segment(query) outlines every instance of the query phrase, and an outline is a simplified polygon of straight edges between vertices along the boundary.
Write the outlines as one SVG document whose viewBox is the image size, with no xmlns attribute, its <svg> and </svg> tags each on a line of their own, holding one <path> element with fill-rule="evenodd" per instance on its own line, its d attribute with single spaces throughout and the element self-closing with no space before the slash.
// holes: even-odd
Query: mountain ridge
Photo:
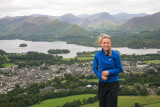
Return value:
<svg viewBox="0 0 160 107">
<path fill-rule="evenodd" d="M 159 39 L 157 33 L 159 33 L 160 27 L 160 12 L 154 14 L 141 17 L 136 17 L 131 19 L 127 22 L 123 24 L 118 24 L 120 20 L 114 19 L 109 13 L 103 12 L 102 13 L 98 13 L 93 15 L 88 15 L 84 17 L 86 18 L 76 18 L 78 17 L 72 14 L 67 14 L 61 17 L 57 17 L 58 19 L 55 17 L 48 16 L 42 15 L 20 16 L 16 17 L 7 17 L 0 19 L 0 39 L 19 39 L 35 41 L 56 41 L 58 40 L 81 45 L 91 46 L 95 46 L 95 41 L 96 41 L 99 34 L 104 33 L 111 35 L 113 42 L 114 46 L 131 46 L 134 48 L 139 47 L 137 48 L 145 47 L 145 45 L 148 47 L 153 47 L 160 48 L 157 44 Z M 140 33 L 140 32 L 141 32 L 146 34 L 142 37 Z M 135 42 L 140 45 L 138 46 L 139 45 L 134 46 L 134 42 Z M 131 26 L 128 27 L 128 22 Z M 86 30 L 84 26 L 88 27 Z M 139 40 L 135 39 L 139 37 Z M 148 41 L 152 41 L 154 43 L 152 43 Z M 106 17 L 108 17 L 109 18 L 107 20 Z M 65 20 L 68 18 L 70 20 Z M 122 43 L 125 41 L 127 43 Z M 158 39 L 154 39 L 154 38 L 158 38 Z M 109 19 L 110 16 L 111 19 Z M 148 23 L 149 27 L 147 25 Z M 57 20 L 60 19 L 62 20 Z M 134 35 L 137 34 L 136 36 Z M 119 38 L 121 39 L 116 39 Z"/>
<path fill-rule="evenodd" d="M 123 30 L 124 32 L 124 30 L 134 32 L 150 31 L 159 30 L 160 28 L 160 12 L 156 12 L 158 13 L 154 13 L 154 14 L 141 17 L 137 17 L 133 18 L 127 22 L 121 25 L 120 24 L 119 30 Z"/>
<path fill-rule="evenodd" d="M 49 18 L 45 17 L 34 17 L 27 16 L 23 17 L 16 17 L 5 19 L 0 19 L 0 38 L 3 39 L 7 39 L 11 38 L 11 39 L 15 37 L 17 39 L 37 40 L 52 40 L 65 37 L 65 38 L 68 36 L 72 37 L 76 36 L 80 36 L 81 37 L 86 36 L 86 37 L 90 35 L 91 33 L 91 32 L 84 29 L 77 25 L 75 25 L 69 24 L 65 22 L 61 22 L 57 20 L 50 20 Z M 3 21 L 6 20 L 6 22 Z M 33 38 L 35 39 L 32 39 Z"/>
</svg>

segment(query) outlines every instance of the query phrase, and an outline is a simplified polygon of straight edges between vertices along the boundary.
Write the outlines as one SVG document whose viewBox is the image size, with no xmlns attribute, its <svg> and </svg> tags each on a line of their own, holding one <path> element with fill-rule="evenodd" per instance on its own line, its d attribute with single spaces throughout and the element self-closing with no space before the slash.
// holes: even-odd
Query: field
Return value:
<svg viewBox="0 0 160 107">
<path fill-rule="evenodd" d="M 119 98 L 118 107 L 135 107 L 135 103 L 143 104 L 143 107 L 160 107 L 160 96 L 152 95 L 148 96 L 119 96 Z M 77 95 L 65 97 L 61 98 L 51 99 L 43 101 L 39 104 L 35 104 L 35 105 L 29 107 L 32 107 L 57 107 L 57 106 L 61 107 L 64 103 L 69 102 L 71 102 L 75 100 L 79 100 L 80 98 L 81 102 L 85 97 L 87 99 L 89 97 L 93 97 L 96 95 L 94 94 L 84 94 L 82 95 Z M 98 101 L 94 103 L 81 106 L 82 107 L 99 107 L 99 105 Z"/>
<path fill-rule="evenodd" d="M 149 96 L 144 97 L 146 96 L 119 96 L 119 98 L 118 107 L 135 107 L 135 103 L 144 104 L 144 107 L 160 107 L 160 96 L 151 95 Z M 92 104 L 89 104 L 81 106 L 82 107 L 99 107 L 99 103 L 97 102 L 96 102 Z M 149 105 L 145 105 L 146 104 L 147 104 Z"/>
<path fill-rule="evenodd" d="M 82 60 L 80 61 L 85 60 L 93 60 L 93 57 L 77 57 L 76 56 L 77 60 Z M 69 60 L 74 58 L 63 58 L 63 60 Z"/>
<path fill-rule="evenodd" d="M 35 104 L 35 105 L 29 107 L 55 107 L 60 106 L 60 107 L 64 104 L 68 102 L 71 102 L 75 100 L 81 100 L 81 102 L 84 98 L 87 99 L 90 97 L 94 97 L 96 95 L 94 94 L 85 94 L 81 95 L 75 95 L 61 98 L 51 99 L 43 101 L 39 104 Z"/>
<path fill-rule="evenodd" d="M 93 57 L 77 57 L 78 60 L 93 60 Z"/>
<path fill-rule="evenodd" d="M 160 60 L 151 60 L 149 61 L 143 61 L 146 63 L 160 63 Z"/>
<path fill-rule="evenodd" d="M 94 59 L 94 55 L 96 54 L 90 54 L 86 53 L 88 54 L 82 54 L 75 57 L 76 58 L 78 59 L 76 60 L 82 60 L 80 61 L 89 60 L 93 60 Z M 63 60 L 69 60 L 74 58 L 63 58 Z"/>
<path fill-rule="evenodd" d="M 2 64 L 2 66 L 7 67 L 15 65 L 14 63 L 5 63 L 7 64 Z"/>
<path fill-rule="evenodd" d="M 95 79 L 80 79 L 83 81 L 88 81 L 89 80 L 91 82 L 99 82 L 98 79 L 99 78 Z"/>
</svg>

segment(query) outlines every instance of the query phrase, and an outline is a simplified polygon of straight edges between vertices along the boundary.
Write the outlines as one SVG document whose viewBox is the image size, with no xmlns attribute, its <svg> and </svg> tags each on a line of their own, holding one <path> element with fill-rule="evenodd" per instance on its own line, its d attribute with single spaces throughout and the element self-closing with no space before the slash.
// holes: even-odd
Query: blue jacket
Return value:
<svg viewBox="0 0 160 107">
<path fill-rule="evenodd" d="M 112 56 L 107 55 L 109 54 L 105 55 L 105 54 L 103 50 L 102 48 L 102 50 L 96 53 L 94 57 L 93 65 L 93 69 L 94 73 L 98 76 L 99 80 L 99 81 L 104 82 L 110 82 L 119 81 L 118 73 L 119 74 L 121 72 L 123 72 L 123 70 L 121 62 L 119 53 L 113 50 L 112 51 Z M 101 76 L 102 76 L 101 72 L 106 71 L 106 70 L 109 71 L 109 75 L 108 77 L 107 75 L 108 79 L 104 81 L 105 80 L 102 80 Z"/>
</svg>

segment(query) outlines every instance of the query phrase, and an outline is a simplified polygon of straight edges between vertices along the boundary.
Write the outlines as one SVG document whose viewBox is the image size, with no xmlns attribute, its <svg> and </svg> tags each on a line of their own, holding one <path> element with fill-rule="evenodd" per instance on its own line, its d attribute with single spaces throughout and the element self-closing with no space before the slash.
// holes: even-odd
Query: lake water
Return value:
<svg viewBox="0 0 160 107">
<path fill-rule="evenodd" d="M 34 51 L 38 52 L 47 53 L 49 49 L 66 49 L 70 50 L 70 53 L 66 54 L 59 54 L 59 55 L 64 57 L 65 58 L 71 58 L 75 57 L 77 52 L 90 51 L 100 50 L 102 48 L 98 48 L 92 47 L 84 46 L 73 44 L 68 44 L 65 42 L 59 41 L 53 42 L 49 42 L 37 41 L 35 42 L 22 40 L 15 39 L 17 40 L 0 40 L 0 49 L 1 49 L 7 52 L 8 53 L 25 53 L 29 51 Z M 121 47 L 117 48 L 112 47 L 113 50 L 117 50 L 118 51 L 122 54 L 127 54 L 129 55 L 134 54 L 138 55 L 138 54 L 140 55 L 153 53 L 157 53 L 160 49 L 133 49 L 125 47 Z M 25 47 L 20 47 L 18 46 L 22 43 L 25 43 L 29 46 Z"/>
</svg>

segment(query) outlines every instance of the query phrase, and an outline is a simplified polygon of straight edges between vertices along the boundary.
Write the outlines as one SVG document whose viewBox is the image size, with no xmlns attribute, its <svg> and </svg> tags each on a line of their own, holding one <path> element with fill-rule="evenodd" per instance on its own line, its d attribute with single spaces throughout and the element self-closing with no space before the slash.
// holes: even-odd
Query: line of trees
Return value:
<svg viewBox="0 0 160 107">
<path fill-rule="evenodd" d="M 0 56 L 4 56 L 2 55 L 7 54 L 6 52 L 0 49 Z"/>
<path fill-rule="evenodd" d="M 77 60 L 77 58 L 74 58 L 69 60 L 65 60 L 61 59 L 64 57 L 60 56 L 47 54 L 43 53 L 33 52 L 32 51 L 28 52 L 25 54 L 14 54 L 16 53 L 7 54 L 5 51 L 1 50 L 0 51 L 0 65 L 1 69 L 3 67 L 2 64 L 7 63 L 15 63 L 13 64 L 18 65 L 19 69 L 20 68 L 27 66 L 37 66 L 41 65 L 45 63 L 47 65 L 63 64 L 68 64 L 66 65 L 74 64 L 76 62 L 80 63 L 84 61 Z"/>
<path fill-rule="evenodd" d="M 6 53 L 6 52 L 0 49 L 0 68 L 4 67 L 1 65 L 7 62 L 7 59 L 3 56 L 8 53 Z"/>
<path fill-rule="evenodd" d="M 87 99 L 84 98 L 82 101 L 78 100 L 76 100 L 72 102 L 68 102 L 61 106 L 64 107 L 81 107 L 79 106 L 83 105 L 95 102 L 99 100 L 98 96 L 97 95 L 94 97 L 90 97 Z"/>
<path fill-rule="evenodd" d="M 132 54 L 134 55 L 121 55 L 121 60 L 126 61 L 132 61 L 136 62 L 137 61 L 141 61 L 154 60 L 160 60 L 160 54 L 150 54 L 142 55 L 138 55 Z"/>
<path fill-rule="evenodd" d="M 79 89 L 76 89 L 74 90 L 65 91 L 61 92 L 57 92 L 51 91 L 43 93 L 33 94 L 29 94 L 23 95 L 23 94 L 15 96 L 12 96 L 12 97 L 8 95 L 0 95 L 0 107 L 25 107 L 33 105 L 40 102 L 48 99 L 59 98 L 73 95 L 88 94 L 95 94 L 97 93 L 97 89 L 96 91 L 92 89 L 87 89 L 83 90 Z"/>
<path fill-rule="evenodd" d="M 71 52 L 67 49 L 49 49 L 48 52 L 50 54 L 60 54 L 65 53 L 69 53 Z"/>
</svg>

